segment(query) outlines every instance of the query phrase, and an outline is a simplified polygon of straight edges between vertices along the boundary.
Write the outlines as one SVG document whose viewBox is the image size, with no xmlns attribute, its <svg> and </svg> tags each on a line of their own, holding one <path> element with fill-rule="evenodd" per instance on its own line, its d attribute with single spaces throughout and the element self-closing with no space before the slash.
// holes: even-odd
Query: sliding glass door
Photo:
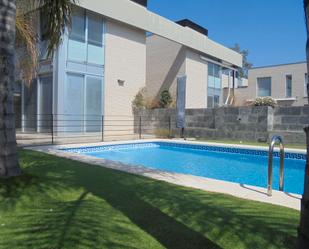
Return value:
<svg viewBox="0 0 309 249">
<path fill-rule="evenodd" d="M 38 86 L 38 132 L 50 132 L 51 130 L 52 118 L 52 108 L 53 84 L 52 86 L 53 80 L 52 75 L 47 75 L 39 77 Z"/>
<path fill-rule="evenodd" d="M 84 114 L 84 92 L 83 88 L 84 82 L 84 76 L 77 74 L 68 74 L 66 83 L 65 87 L 64 102 L 64 116 L 60 118 L 66 122 L 63 122 L 64 130 L 69 133 L 82 132 L 84 128 L 83 126 Z"/>
<path fill-rule="evenodd" d="M 64 119 L 66 120 L 65 125 L 65 131 L 70 133 L 79 132 L 97 132 L 101 130 L 102 101 L 103 92 L 102 87 L 102 78 L 98 77 L 88 76 L 80 74 L 76 74 L 68 73 L 65 88 L 65 95 L 64 104 L 65 108 Z"/>
<path fill-rule="evenodd" d="M 86 77 L 85 98 L 85 115 L 86 119 L 85 124 L 85 129 L 87 132 L 91 132 L 100 131 L 101 129 L 101 123 L 102 117 L 101 119 L 102 111 L 102 79 L 100 78 L 92 77 L 88 76 Z"/>
</svg>

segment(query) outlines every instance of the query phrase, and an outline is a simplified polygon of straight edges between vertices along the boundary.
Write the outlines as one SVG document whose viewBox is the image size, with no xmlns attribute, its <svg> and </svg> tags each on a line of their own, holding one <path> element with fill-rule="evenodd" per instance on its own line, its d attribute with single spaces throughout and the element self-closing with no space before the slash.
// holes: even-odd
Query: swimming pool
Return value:
<svg viewBox="0 0 309 249">
<path fill-rule="evenodd" d="M 63 149 L 70 152 L 78 153 L 94 157 L 117 161 L 130 165 L 140 165 L 149 168 L 178 173 L 187 174 L 255 186 L 263 187 L 267 187 L 268 152 L 264 150 L 204 145 L 168 142 L 147 142 L 143 143 L 133 143 L 87 147 Z M 302 153 L 286 152 L 285 157 L 285 182 L 284 191 L 291 193 L 302 194 L 303 190 L 303 183 L 305 167 L 305 159 L 306 155 Z M 278 152 L 274 152 L 274 171 L 273 188 L 278 191 L 279 181 L 279 157 Z"/>
</svg>

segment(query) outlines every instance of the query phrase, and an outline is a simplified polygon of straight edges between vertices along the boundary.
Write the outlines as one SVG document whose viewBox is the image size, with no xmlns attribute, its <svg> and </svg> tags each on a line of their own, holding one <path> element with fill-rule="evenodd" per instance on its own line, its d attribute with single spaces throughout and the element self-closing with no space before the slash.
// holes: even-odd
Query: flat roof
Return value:
<svg viewBox="0 0 309 249">
<path fill-rule="evenodd" d="M 146 0 L 130 0 L 146 7 L 147 7 L 148 1 Z"/>
<path fill-rule="evenodd" d="M 285 66 L 299 64 L 305 64 L 308 62 L 304 61 L 300 61 L 302 62 L 297 62 L 285 63 L 279 64 L 269 65 L 256 67 L 252 67 L 251 69 L 248 70 L 260 69 L 267 68 L 276 67 Z"/>
<path fill-rule="evenodd" d="M 176 23 L 184 27 L 189 27 L 196 31 L 201 33 L 207 36 L 208 36 L 208 29 L 205 28 L 192 21 L 188 19 L 181 19 L 183 20 L 176 21 Z"/>
<path fill-rule="evenodd" d="M 79 0 L 77 5 L 102 15 L 106 17 L 132 26 L 148 32 L 153 33 L 162 37 L 178 43 L 201 52 L 207 55 L 217 58 L 223 62 L 235 67 L 242 67 L 242 55 L 210 39 L 206 36 L 188 27 L 184 27 L 174 22 L 152 12 L 143 6 L 131 1 L 127 0 Z"/>
</svg>

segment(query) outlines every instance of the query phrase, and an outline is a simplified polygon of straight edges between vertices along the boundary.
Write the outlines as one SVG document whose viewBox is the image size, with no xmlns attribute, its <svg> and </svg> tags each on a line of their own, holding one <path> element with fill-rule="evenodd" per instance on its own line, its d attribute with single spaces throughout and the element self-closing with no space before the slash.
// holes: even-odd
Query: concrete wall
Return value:
<svg viewBox="0 0 309 249">
<path fill-rule="evenodd" d="M 186 108 L 207 108 L 207 95 L 208 73 L 208 69 L 207 62 L 201 59 L 198 53 L 191 50 L 187 50 L 186 57 L 186 73 L 187 77 L 186 92 Z"/>
<path fill-rule="evenodd" d="M 163 90 L 168 89 L 174 97 L 176 96 L 177 76 L 185 74 L 185 66 L 186 49 L 182 45 L 160 37 L 155 35 L 150 35 L 152 36 L 147 37 L 147 45 L 146 76 L 146 80 L 147 94 L 149 99 L 159 98 L 160 92 Z"/>
<path fill-rule="evenodd" d="M 247 100 L 254 100 L 257 96 L 257 78 L 262 77 L 272 77 L 271 93 L 271 97 L 277 99 L 279 105 L 292 106 L 302 106 L 308 102 L 307 98 L 305 94 L 305 73 L 307 72 L 306 63 L 297 63 L 291 64 L 256 68 L 249 70 L 249 80 L 248 87 L 243 89 L 236 89 L 237 95 L 240 99 L 236 101 L 237 105 L 242 105 Z M 292 75 L 292 99 L 286 99 L 286 75 Z"/>
<path fill-rule="evenodd" d="M 234 102 L 234 106 L 246 106 L 250 104 L 251 103 L 247 102 L 249 93 L 249 91 L 248 87 L 243 87 L 245 88 L 236 88 L 234 91 L 234 97 L 235 95 Z"/>
<path fill-rule="evenodd" d="M 177 95 L 177 77 L 185 75 L 187 76 L 186 93 L 186 108 L 207 108 L 207 90 L 208 70 L 207 61 L 200 59 L 200 54 L 195 51 L 184 47 L 176 43 L 160 37 L 156 35 L 151 36 L 147 37 L 147 59 L 146 82 L 148 97 L 152 99 L 157 98 L 158 99 L 162 90 L 168 89 L 174 97 Z"/>
<path fill-rule="evenodd" d="M 177 77 L 185 75 L 187 76 L 186 103 L 186 108 L 203 108 L 207 107 L 207 85 L 208 71 L 207 62 L 201 59 L 198 53 L 192 50 L 185 48 L 177 43 L 168 40 L 155 35 L 147 37 L 147 61 L 146 78 L 147 96 L 151 99 L 156 98 L 158 99 L 162 90 L 168 89 L 175 98 L 177 94 Z"/>
<path fill-rule="evenodd" d="M 205 139 L 214 140 L 218 139 L 225 140 L 252 141 L 269 141 L 273 135 L 281 135 L 285 143 L 292 143 L 305 144 L 305 136 L 302 128 L 309 123 L 309 106 L 303 107 L 279 107 L 274 109 L 270 107 L 253 107 L 228 107 L 201 109 L 186 109 L 186 126 L 185 133 L 187 137 L 193 137 L 199 139 Z M 143 124 L 151 129 L 144 132 L 153 134 L 158 129 L 167 129 L 169 117 L 171 119 L 172 129 L 172 134 L 179 137 L 179 129 L 175 128 L 176 113 L 174 109 L 159 109 L 155 110 L 140 110 L 136 112 L 136 117 L 142 116 L 145 120 Z"/>
<path fill-rule="evenodd" d="M 146 37 L 145 32 L 118 22 L 107 20 L 106 25 L 105 71 L 104 88 L 104 130 L 105 140 L 120 139 L 126 137 L 129 139 L 134 135 L 134 120 L 132 110 L 132 103 L 138 91 L 145 86 L 146 78 Z M 118 80 L 124 81 L 122 85 Z"/>
<path fill-rule="evenodd" d="M 111 21 L 106 21 L 106 31 L 105 66 L 104 113 L 106 115 L 132 115 L 132 110 L 131 103 L 139 89 L 145 86 L 146 78 L 146 41 L 145 32 L 117 22 Z M 125 84 L 119 84 L 117 80 L 123 80 Z"/>
</svg>

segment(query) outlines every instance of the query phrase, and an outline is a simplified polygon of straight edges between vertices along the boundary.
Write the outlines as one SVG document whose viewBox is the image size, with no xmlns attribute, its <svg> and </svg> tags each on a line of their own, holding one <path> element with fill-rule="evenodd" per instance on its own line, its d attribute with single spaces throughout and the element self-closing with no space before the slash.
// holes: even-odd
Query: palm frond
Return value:
<svg viewBox="0 0 309 249">
<path fill-rule="evenodd" d="M 35 25 L 35 21 L 31 15 L 20 14 L 21 8 L 17 6 L 16 27 L 16 48 L 18 49 L 17 58 L 17 68 L 19 72 L 22 79 L 24 79 L 28 83 L 30 83 L 34 77 L 35 78 L 37 71 L 39 54 L 37 44 L 37 34 Z"/>
<path fill-rule="evenodd" d="M 37 35 L 40 12 L 44 19 L 44 39 L 47 43 L 47 57 L 52 56 L 55 50 L 61 42 L 62 35 L 65 31 L 65 28 L 71 24 L 71 14 L 72 4 L 77 1 L 75 0 L 17 0 L 16 3 L 17 8 L 16 27 L 17 38 L 16 43 L 19 50 L 18 53 L 17 68 L 22 79 L 29 83 L 36 77 L 38 67 L 39 55 L 38 44 L 39 40 Z"/>
<path fill-rule="evenodd" d="M 305 20 L 305 21 L 307 29 L 307 32 L 309 32 L 309 28 L 308 25 L 309 19 L 308 21 L 309 17 L 308 14 L 309 10 L 307 10 L 309 7 L 309 0 L 305 0 L 303 1 L 304 5 Z"/>
<path fill-rule="evenodd" d="M 76 0 L 37 0 L 41 12 L 45 19 L 46 23 L 45 28 L 44 26 L 45 32 L 45 38 L 48 42 L 47 50 L 48 56 L 52 55 L 55 50 L 61 42 L 61 38 L 63 33 L 65 32 L 65 28 L 70 25 L 71 19 L 72 3 L 76 3 Z"/>
</svg>

